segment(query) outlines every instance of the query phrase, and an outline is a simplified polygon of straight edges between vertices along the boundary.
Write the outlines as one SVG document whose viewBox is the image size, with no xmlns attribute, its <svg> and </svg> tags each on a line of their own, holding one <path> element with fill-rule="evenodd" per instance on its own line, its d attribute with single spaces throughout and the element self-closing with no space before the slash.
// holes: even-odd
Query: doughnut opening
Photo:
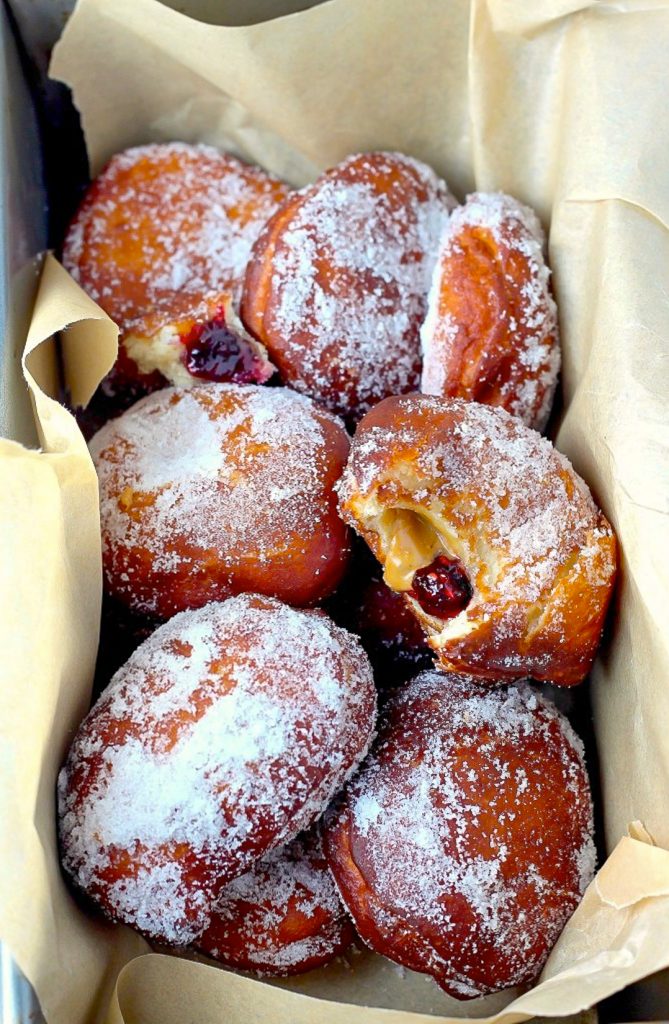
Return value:
<svg viewBox="0 0 669 1024">
<path fill-rule="evenodd" d="M 440 621 L 453 619 L 469 605 L 473 595 L 473 587 L 463 558 L 459 557 L 461 547 L 453 537 L 452 544 L 429 518 L 414 510 L 403 507 L 384 512 L 377 523 L 378 534 L 385 542 L 384 581 L 393 590 L 405 593 L 418 603 L 425 613 Z"/>
<path fill-rule="evenodd" d="M 224 295 L 213 299 L 184 319 L 165 324 L 151 335 L 127 334 L 124 340 L 125 351 L 142 375 L 149 375 L 157 371 L 169 382 L 178 387 L 190 387 L 200 379 L 218 383 L 261 384 L 266 382 L 275 370 L 263 346 L 249 335 L 236 315 L 230 297 Z"/>
<path fill-rule="evenodd" d="M 222 310 L 208 322 L 196 323 L 183 340 L 182 362 L 190 375 L 197 378 L 223 383 L 253 383 L 263 378 L 261 362 L 250 343 L 228 326 L 225 312 Z"/>
<path fill-rule="evenodd" d="M 453 559 L 443 555 L 438 555 L 431 564 L 417 571 L 414 575 L 410 594 L 427 614 L 440 619 L 449 619 L 454 617 L 466 608 L 473 596 L 473 589 L 463 566 L 459 559 Z"/>
<path fill-rule="evenodd" d="M 384 580 L 393 591 L 411 591 L 414 575 L 417 570 L 431 564 L 438 554 L 444 553 L 442 541 L 435 529 L 422 515 L 409 509 L 395 509 L 384 514 L 378 528 L 379 535 L 386 540 L 386 554 L 384 570 Z"/>
</svg>

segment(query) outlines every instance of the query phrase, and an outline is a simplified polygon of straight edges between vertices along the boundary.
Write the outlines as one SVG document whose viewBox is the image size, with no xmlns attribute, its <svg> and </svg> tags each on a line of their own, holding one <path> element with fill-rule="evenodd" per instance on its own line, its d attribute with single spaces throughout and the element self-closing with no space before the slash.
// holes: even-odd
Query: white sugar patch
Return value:
<svg viewBox="0 0 669 1024">
<path fill-rule="evenodd" d="M 348 789 L 345 812 L 352 814 L 351 840 L 356 851 L 356 863 L 377 895 L 366 908 L 391 944 L 394 933 L 428 926 L 439 931 L 441 942 L 421 945 L 425 968 L 472 995 L 484 994 L 486 988 L 460 969 L 469 960 L 473 977 L 479 959 L 494 954 L 502 960 L 505 984 L 514 985 L 533 979 L 542 965 L 537 958 L 537 928 L 546 937 L 545 952 L 550 949 L 594 874 L 594 857 L 592 809 L 582 747 L 566 719 L 546 700 L 526 685 L 486 690 L 460 677 L 426 671 L 393 696 L 386 707 L 376 746 Z M 559 814 L 562 829 L 547 828 L 542 837 L 536 836 L 533 820 L 552 821 Z M 471 930 L 460 908 L 463 899 L 473 915 Z M 538 916 L 525 914 L 526 906 L 535 907 Z"/>
<path fill-rule="evenodd" d="M 160 921 L 154 932 L 175 943 L 191 942 L 206 926 L 214 891 L 188 881 L 188 863 L 170 851 L 187 848 L 205 863 L 216 864 L 222 880 L 244 870 L 248 862 L 310 825 L 365 755 L 374 730 L 375 693 L 371 668 L 358 642 L 320 613 L 297 611 L 272 599 L 245 595 L 178 615 L 154 632 L 118 672 L 81 727 L 59 780 L 60 824 L 65 867 L 85 890 L 110 889 L 106 878 L 116 850 L 128 850 L 140 869 L 131 879 L 126 871 L 108 893 L 114 916 L 151 931 L 147 921 Z M 77 787 L 90 771 L 90 780 L 82 794 Z"/>
<path fill-rule="evenodd" d="M 424 314 L 429 283 L 450 201 L 446 188 L 428 167 L 398 154 L 384 154 L 387 167 L 381 166 L 379 153 L 374 155 L 374 171 L 363 157 L 353 156 L 302 192 L 302 201 L 279 240 L 273 260 L 271 324 L 269 342 L 276 333 L 295 371 L 290 378 L 292 385 L 339 411 L 350 411 L 350 402 L 357 403 L 356 413 L 388 394 L 404 392 L 417 386 L 419 355 L 418 328 Z M 398 179 L 384 191 L 375 186 L 374 177 L 384 171 Z"/>
</svg>

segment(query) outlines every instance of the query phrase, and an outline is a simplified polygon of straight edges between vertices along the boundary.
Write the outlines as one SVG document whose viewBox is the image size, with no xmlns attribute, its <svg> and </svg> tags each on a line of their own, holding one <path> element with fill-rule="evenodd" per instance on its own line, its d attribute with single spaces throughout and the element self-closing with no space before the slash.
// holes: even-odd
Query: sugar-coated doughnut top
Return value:
<svg viewBox="0 0 669 1024">
<path fill-rule="evenodd" d="M 190 892 L 181 866 L 200 857 L 213 864 L 224 882 L 239 874 L 263 853 L 292 838 L 315 820 L 366 752 L 374 730 L 375 694 L 371 669 L 357 641 L 320 612 L 297 611 L 270 598 L 244 595 L 177 615 L 145 641 L 118 672 L 82 724 L 59 780 L 61 839 L 65 867 L 84 890 L 106 893 L 105 904 L 112 915 L 171 942 L 191 941 L 206 927 L 211 909 L 206 888 Z M 110 883 L 108 871 L 119 849 L 138 859 L 137 870 L 122 873 Z M 189 858 L 175 856 L 178 849 L 189 851 Z"/>
<path fill-rule="evenodd" d="M 400 505 L 410 496 L 410 506 L 424 507 L 438 520 L 442 518 L 475 548 L 479 540 L 496 552 L 496 564 L 489 566 L 499 598 L 533 604 L 552 585 L 572 554 L 579 552 L 579 567 L 591 586 L 608 585 L 615 568 L 611 552 L 593 543 L 600 537 L 611 537 L 611 528 L 596 507 L 585 483 L 550 442 L 502 409 L 462 400 L 416 395 L 389 399 L 375 407 L 363 420 L 353 442 L 350 459 L 338 487 L 345 518 L 359 527 L 368 507 Z"/>
<path fill-rule="evenodd" d="M 63 248 L 64 265 L 87 292 L 126 333 L 149 335 L 167 323 L 207 313 L 207 298 L 228 294 L 237 297 L 252 246 L 262 227 L 289 191 L 285 185 L 263 172 L 209 146 L 176 142 L 136 147 L 114 156 L 91 186 L 71 224 Z"/>
<path fill-rule="evenodd" d="M 393 695 L 383 713 L 376 746 L 348 788 L 343 814 L 350 856 L 364 879 L 368 901 L 350 907 L 359 926 L 370 908 L 377 928 L 389 938 L 415 935 L 406 952 L 419 958 L 418 968 L 434 974 L 453 993 L 468 998 L 494 989 L 481 964 L 495 965 L 505 987 L 533 978 L 537 970 L 593 876 L 596 856 L 592 836 L 592 807 L 581 743 L 566 720 L 549 701 L 525 684 L 495 689 L 479 688 L 466 678 L 426 671 Z"/>
<path fill-rule="evenodd" d="M 272 266 L 263 336 L 286 381 L 338 412 L 359 415 L 381 397 L 417 388 L 420 362 L 418 328 L 425 314 L 426 300 L 439 242 L 451 201 L 445 186 L 428 166 L 397 153 L 377 153 L 350 157 L 286 203 L 286 215 L 277 215 L 277 231 L 273 233 Z"/>
<path fill-rule="evenodd" d="M 119 551 L 150 550 L 152 573 L 177 574 L 188 564 L 206 561 L 207 551 L 231 564 L 245 559 L 268 564 L 291 546 L 296 554 L 320 531 L 326 533 L 330 502 L 327 497 L 342 468 L 349 444 L 340 422 L 305 397 L 287 389 L 219 384 L 200 384 L 190 389 L 167 388 L 148 396 L 96 433 L 90 444 L 100 483 L 103 542 L 108 560 L 113 560 Z M 132 561 L 115 573 L 115 592 L 122 597 L 126 590 L 136 605 L 140 589 Z M 141 611 L 159 611 L 150 594 L 146 593 Z"/>
</svg>

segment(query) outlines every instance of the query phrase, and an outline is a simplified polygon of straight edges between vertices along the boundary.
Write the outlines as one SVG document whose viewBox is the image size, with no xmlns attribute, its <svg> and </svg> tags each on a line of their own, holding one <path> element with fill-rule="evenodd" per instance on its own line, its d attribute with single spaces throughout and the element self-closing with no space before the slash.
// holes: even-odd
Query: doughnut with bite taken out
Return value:
<svg viewBox="0 0 669 1024">
<path fill-rule="evenodd" d="M 171 383 L 187 387 L 196 379 L 263 383 L 274 370 L 261 345 L 247 335 L 234 313 L 251 247 L 268 219 L 288 194 L 288 187 L 259 168 L 248 165 L 209 146 L 174 142 L 136 147 L 115 155 L 89 188 L 69 228 L 63 247 L 63 263 L 81 286 L 120 327 L 121 356 L 109 387 L 121 390 L 139 382 L 148 385 L 156 371 Z"/>
<path fill-rule="evenodd" d="M 495 689 L 481 687 L 466 678 L 428 671 L 394 693 L 386 704 L 373 750 L 325 820 L 324 839 L 326 855 L 340 892 L 362 939 L 376 952 L 411 969 L 430 975 L 455 998 L 467 999 L 534 980 L 593 875 L 595 863 L 592 804 L 581 743 L 557 709 L 525 684 Z"/>
<path fill-rule="evenodd" d="M 586 485 L 559 452 L 545 439 L 504 410 L 461 400 L 418 395 L 387 399 L 375 407 L 359 424 L 346 470 L 338 486 L 342 516 L 360 532 L 384 567 L 384 578 L 391 588 L 401 593 L 422 624 L 443 668 L 492 681 L 528 676 L 566 686 L 580 682 L 588 672 L 599 643 L 616 570 L 616 542 L 609 523 L 595 505 Z"/>
<path fill-rule="evenodd" d="M 378 152 L 352 156 L 323 174 L 315 183 L 290 196 L 275 214 L 254 245 L 245 280 L 241 310 L 244 325 L 265 345 L 283 381 L 353 422 L 384 396 L 416 390 L 420 379 L 420 325 L 425 316 L 430 279 L 442 230 L 453 202 L 443 182 L 425 165 L 401 154 Z"/>
<path fill-rule="evenodd" d="M 268 597 L 243 595 L 180 614 L 158 628 L 117 673 L 81 725 L 59 777 L 59 831 L 63 865 L 68 875 L 110 918 L 130 924 L 148 936 L 175 946 L 197 940 L 210 923 L 214 903 L 228 882 L 247 871 L 258 858 L 295 837 L 314 822 L 366 753 L 375 725 L 375 692 L 371 668 L 358 642 L 319 611 L 298 611 Z"/>
<path fill-rule="evenodd" d="M 355 930 L 343 906 L 323 853 L 321 838 L 317 829 L 312 829 L 281 849 L 274 851 L 226 886 L 216 904 L 210 925 L 198 942 L 199 949 L 225 965 L 262 975 L 285 976 L 297 974 L 323 966 L 345 951 L 354 940 Z"/>
<path fill-rule="evenodd" d="M 136 611 L 162 618 L 243 591 L 265 592 L 295 605 L 315 604 L 334 589 L 345 571 L 349 549 L 348 529 L 338 516 L 333 488 L 342 471 L 350 444 L 342 423 L 308 399 L 287 389 L 204 383 L 190 389 L 165 389 L 144 398 L 116 419 L 106 424 L 89 442 L 99 479 L 105 584 L 109 593 Z"/>
<path fill-rule="evenodd" d="M 424 393 L 463 398 L 502 407 L 535 429 L 542 430 L 549 416 L 560 364 L 556 307 L 548 286 L 549 274 L 543 255 L 544 233 L 534 212 L 511 197 L 500 193 L 475 193 L 451 214 L 442 242 L 432 281 L 427 317 L 421 329 L 423 360 L 421 389 Z"/>
</svg>

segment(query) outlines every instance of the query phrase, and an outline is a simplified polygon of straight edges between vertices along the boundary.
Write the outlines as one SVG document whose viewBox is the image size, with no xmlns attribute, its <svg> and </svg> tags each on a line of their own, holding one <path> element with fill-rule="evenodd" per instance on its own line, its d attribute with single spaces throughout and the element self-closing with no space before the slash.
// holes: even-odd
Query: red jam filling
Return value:
<svg viewBox="0 0 669 1024">
<path fill-rule="evenodd" d="M 251 383 L 256 381 L 261 377 L 258 358 L 248 342 L 229 329 L 226 323 L 225 314 L 221 313 L 205 323 L 196 324 L 183 340 L 184 351 L 181 358 L 189 373 L 195 377 L 218 382 Z"/>
<path fill-rule="evenodd" d="M 462 564 L 458 559 L 452 559 L 440 554 L 431 564 L 416 571 L 413 577 L 410 594 L 427 614 L 442 619 L 453 618 L 466 608 L 472 598 L 473 590 Z"/>
</svg>

